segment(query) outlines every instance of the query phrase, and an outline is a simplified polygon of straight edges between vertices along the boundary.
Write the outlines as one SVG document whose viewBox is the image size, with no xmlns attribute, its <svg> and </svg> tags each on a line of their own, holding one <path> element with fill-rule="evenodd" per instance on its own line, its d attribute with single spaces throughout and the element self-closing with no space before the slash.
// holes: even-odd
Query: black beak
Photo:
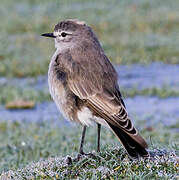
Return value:
<svg viewBox="0 0 179 180">
<path fill-rule="evenodd" d="M 52 34 L 54 33 L 45 33 L 40 35 L 42 36 L 54 38 L 55 38 L 57 37 Z"/>
</svg>

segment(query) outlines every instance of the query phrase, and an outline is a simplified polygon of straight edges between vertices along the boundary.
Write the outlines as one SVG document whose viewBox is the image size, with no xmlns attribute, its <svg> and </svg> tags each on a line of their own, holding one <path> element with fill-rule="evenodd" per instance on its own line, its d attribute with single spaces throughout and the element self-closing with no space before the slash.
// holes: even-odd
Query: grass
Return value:
<svg viewBox="0 0 179 180">
<path fill-rule="evenodd" d="M 1 94 L 0 95 L 0 104 L 7 104 L 9 102 L 19 100 L 29 100 L 37 102 L 49 101 L 52 100 L 48 91 L 48 89 L 40 90 L 39 91 L 29 87 L 23 88 L 18 87 L 9 85 L 5 86 L 1 86 L 0 89 Z"/>
<path fill-rule="evenodd" d="M 71 127 L 58 128 L 46 123 L 36 124 L 30 124 L 14 122 L 0 122 L 0 155 L 1 159 L 0 166 L 1 178 L 7 178 L 28 179 L 63 179 L 82 179 L 86 178 L 95 179 L 116 179 L 120 178 L 131 179 L 140 179 L 145 177 L 147 179 L 171 179 L 177 177 L 178 166 L 176 156 L 179 153 L 178 148 L 178 133 L 171 127 L 167 127 L 160 125 L 154 127 L 150 130 L 146 127 L 141 130 L 142 134 L 148 142 L 151 151 L 155 156 L 147 160 L 142 159 L 138 161 L 130 161 L 126 153 L 112 133 L 106 129 L 102 129 L 101 142 L 102 149 L 100 153 L 95 153 L 95 155 L 90 157 L 86 156 L 77 159 L 76 157 L 78 150 L 80 135 L 81 131 L 78 127 L 74 126 L 72 132 Z M 96 128 L 89 128 L 87 132 L 85 147 L 86 153 L 96 149 Z M 72 157 L 67 156 L 69 153 Z M 137 126 L 141 129 L 141 126 Z"/>
<path fill-rule="evenodd" d="M 177 179 L 177 171 L 178 165 L 175 159 L 175 154 L 170 152 L 163 151 L 159 151 L 160 155 L 155 157 L 148 160 L 143 160 L 132 162 L 126 157 L 124 152 L 120 149 L 115 149 L 113 150 L 109 150 L 105 153 L 100 153 L 91 157 L 83 157 L 78 160 L 74 158 L 72 159 L 69 155 L 65 158 L 55 157 L 57 158 L 50 158 L 46 160 L 31 164 L 25 168 L 17 171 L 11 171 L 7 173 L 2 175 L 2 178 L 10 178 L 24 179 L 61 179 Z M 118 156 L 122 156 L 119 159 Z M 70 160 L 71 164 L 68 164 Z"/>
<path fill-rule="evenodd" d="M 165 0 L 152 1 L 144 0 L 133 1 L 131 0 L 112 1 L 108 0 L 90 0 L 86 1 L 82 0 L 62 1 L 55 0 L 52 2 L 45 0 L 30 0 L 24 1 L 20 0 L 16 1 L 6 0 L 1 1 L 0 14 L 1 22 L 0 27 L 1 31 L 0 36 L 0 60 L 1 64 L 0 69 L 0 75 L 14 77 L 36 76 L 47 73 L 49 61 L 55 50 L 53 41 L 40 37 L 41 33 L 52 31 L 55 24 L 59 21 L 68 18 L 77 18 L 85 21 L 90 25 L 91 25 L 98 36 L 107 55 L 113 63 L 131 64 L 132 63 L 149 63 L 153 61 L 162 61 L 166 63 L 179 63 L 178 57 L 179 55 L 178 49 L 179 43 L 177 36 L 179 25 L 179 17 L 178 0 L 172 0 L 172 2 Z"/>
<path fill-rule="evenodd" d="M 1 86 L 0 89 L 1 94 L 0 95 L 0 104 L 6 104 L 9 102 L 17 100 L 28 100 L 37 102 L 50 101 L 53 99 L 50 96 L 48 89 L 42 89 L 38 90 L 32 87 L 23 87 L 25 88 L 15 86 L 13 85 L 4 85 L 6 86 Z M 121 88 L 121 91 L 124 98 L 130 97 L 134 97 L 139 95 L 142 96 L 155 96 L 161 98 L 174 97 L 178 97 L 179 95 L 179 91 L 172 89 L 168 88 L 170 87 L 164 86 L 160 88 L 152 87 L 154 88 L 148 88 L 140 90 L 134 87 L 135 88 Z"/>
<path fill-rule="evenodd" d="M 160 98 L 174 97 L 178 97 L 179 95 L 179 94 L 178 90 L 171 89 L 165 86 L 164 86 L 160 88 L 157 88 L 157 87 L 142 89 L 143 90 L 139 90 L 135 88 L 130 88 L 128 89 L 122 88 L 121 91 L 123 95 L 123 97 L 127 98 L 128 97 L 134 97 L 139 95 L 140 96 L 156 96 Z"/>
</svg>

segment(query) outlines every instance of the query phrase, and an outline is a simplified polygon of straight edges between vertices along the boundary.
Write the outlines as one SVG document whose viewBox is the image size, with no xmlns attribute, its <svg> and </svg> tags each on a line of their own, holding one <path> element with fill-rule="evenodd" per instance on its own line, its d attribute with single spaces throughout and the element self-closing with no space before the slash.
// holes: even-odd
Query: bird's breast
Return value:
<svg viewBox="0 0 179 180">
<path fill-rule="evenodd" d="M 57 75 L 55 71 L 54 70 L 50 64 L 48 74 L 48 79 L 49 91 L 52 97 L 60 111 L 66 118 L 67 116 L 67 114 L 64 108 L 66 106 L 67 100 L 66 102 L 67 96 L 67 95 L 64 84 L 63 82 L 59 80 L 59 76 L 61 75 Z"/>
</svg>

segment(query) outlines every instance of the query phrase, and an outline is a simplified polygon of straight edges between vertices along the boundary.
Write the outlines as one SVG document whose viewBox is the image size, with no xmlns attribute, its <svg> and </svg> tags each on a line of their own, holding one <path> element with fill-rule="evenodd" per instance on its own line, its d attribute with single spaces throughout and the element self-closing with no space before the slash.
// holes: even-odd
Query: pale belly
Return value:
<svg viewBox="0 0 179 180">
<path fill-rule="evenodd" d="M 79 111 L 77 113 L 78 118 L 81 123 L 81 124 L 89 126 L 90 125 L 95 125 L 93 124 L 98 123 L 104 126 L 109 127 L 105 120 L 99 117 L 93 115 L 93 114 L 88 107 L 84 107 Z"/>
</svg>

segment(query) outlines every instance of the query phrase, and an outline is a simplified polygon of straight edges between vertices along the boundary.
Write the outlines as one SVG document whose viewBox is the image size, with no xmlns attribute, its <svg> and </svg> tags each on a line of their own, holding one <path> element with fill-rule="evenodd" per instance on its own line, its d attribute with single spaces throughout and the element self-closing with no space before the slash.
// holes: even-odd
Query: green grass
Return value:
<svg viewBox="0 0 179 180">
<path fill-rule="evenodd" d="M 0 165 L 0 172 L 5 172 L 4 177 L 20 178 L 32 179 L 32 177 L 38 179 L 42 178 L 43 179 L 71 179 L 78 178 L 82 179 L 86 178 L 95 179 L 99 179 L 103 178 L 110 179 L 116 179 L 120 178 L 131 179 L 140 179 L 145 177 L 147 179 L 170 179 L 177 176 L 177 170 L 178 166 L 175 154 L 179 153 L 178 144 L 179 134 L 171 127 L 167 127 L 160 125 L 153 127 L 152 131 L 147 128 L 142 129 L 141 133 L 148 142 L 150 151 L 155 155 L 153 158 L 146 160 L 142 159 L 138 161 L 130 161 L 126 153 L 112 133 L 108 130 L 103 128 L 101 138 L 101 146 L 102 148 L 100 153 L 95 153 L 95 156 L 89 157 L 85 157 L 85 156 L 78 160 L 76 159 L 77 155 L 81 130 L 76 126 L 72 128 L 68 127 L 60 128 L 45 123 L 37 124 L 30 124 L 14 122 L 0 122 L 0 156 L 1 160 Z M 92 128 L 88 128 L 87 135 L 85 141 L 85 152 L 91 152 L 96 149 L 96 127 Z M 72 164 L 67 162 L 65 156 L 68 155 L 72 156 Z M 142 127 L 138 125 L 140 130 Z"/>
<path fill-rule="evenodd" d="M 30 87 L 26 87 L 24 88 L 11 85 L 4 85 L 6 86 L 1 86 L 0 89 L 1 94 L 0 95 L 0 104 L 5 104 L 12 101 L 17 100 L 29 100 L 37 102 L 50 101 L 53 99 L 50 96 L 48 89 L 37 90 L 37 89 Z M 133 97 L 138 96 L 136 95 L 145 96 L 156 96 L 160 98 L 174 97 L 178 97 L 179 95 L 179 91 L 178 91 L 174 89 L 170 89 L 169 87 L 165 86 L 164 87 L 158 88 L 148 88 L 141 90 L 138 89 L 134 87 L 135 88 L 128 88 L 130 89 L 122 88 L 121 87 L 121 91 L 124 98 Z"/>
<path fill-rule="evenodd" d="M 47 89 L 41 90 L 36 90 L 33 88 L 26 87 L 26 88 L 19 87 L 8 85 L 6 86 L 1 86 L 0 89 L 1 94 L 0 95 L 0 104 L 5 104 L 12 101 L 21 100 L 29 100 L 37 102 L 49 101 L 52 100 L 49 93 Z"/>
<path fill-rule="evenodd" d="M 144 96 L 156 96 L 160 98 L 174 97 L 178 97 L 179 96 L 179 92 L 178 90 L 170 89 L 169 87 L 165 86 L 164 86 L 160 88 L 152 87 L 154 88 L 148 88 L 140 90 L 136 88 L 128 88 L 130 89 L 121 88 L 121 91 L 123 95 L 123 97 L 127 98 L 127 97 Z"/>
<path fill-rule="evenodd" d="M 0 76 L 14 76 L 18 77 L 31 76 L 36 76 L 47 73 L 48 65 L 51 57 L 55 50 L 54 47 L 54 42 L 40 36 L 41 33 L 52 31 L 55 24 L 59 21 L 68 18 L 77 18 L 85 21 L 90 25 L 91 25 L 98 36 L 104 48 L 107 55 L 113 63 L 121 63 L 125 64 L 134 63 L 149 63 L 153 61 L 162 61 L 166 63 L 179 63 L 178 57 L 179 53 L 178 49 L 179 43 L 179 39 L 177 38 L 179 26 L 179 4 L 178 0 L 166 1 L 168 0 L 150 0 L 152 1 L 144 0 L 133 1 L 131 0 L 90 0 L 86 1 L 82 0 L 71 0 L 73 1 L 64 0 L 60 1 L 56 0 L 52 1 L 43 0 L 30 0 L 24 1 L 20 0 L 16 1 L 8 0 L 2 0 L 0 10 L 0 16 L 1 20 L 0 27 L 1 31 L 0 36 L 1 45 L 0 43 Z"/>
</svg>

